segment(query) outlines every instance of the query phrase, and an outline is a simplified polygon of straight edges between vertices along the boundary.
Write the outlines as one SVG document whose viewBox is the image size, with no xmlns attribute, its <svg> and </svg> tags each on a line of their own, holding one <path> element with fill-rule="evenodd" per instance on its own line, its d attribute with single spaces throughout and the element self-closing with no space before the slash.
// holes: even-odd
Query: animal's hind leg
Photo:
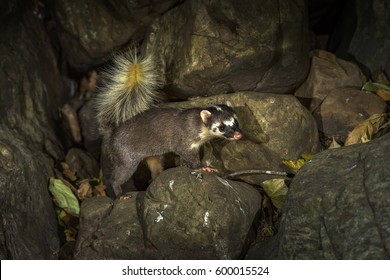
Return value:
<svg viewBox="0 0 390 280">
<path fill-rule="evenodd" d="M 115 195 L 118 199 L 122 194 L 122 190 L 121 186 L 128 180 L 129 180 L 136 170 L 139 163 L 138 161 L 129 161 L 125 163 L 127 164 L 118 163 L 114 164 L 114 166 L 113 170 L 111 174 L 111 182 L 112 182 L 111 186 L 114 191 Z"/>
<path fill-rule="evenodd" d="M 103 159 L 102 164 L 104 179 L 104 183 L 107 187 L 107 191 L 111 197 L 120 197 L 122 194 L 122 190 L 121 186 L 131 177 L 136 170 L 140 160 L 135 159 L 125 158 L 123 156 L 109 157 L 111 158 L 105 157 Z M 112 190 L 114 193 L 113 195 Z"/>
<path fill-rule="evenodd" d="M 154 156 L 146 158 L 146 161 L 150 170 L 152 179 L 154 180 L 163 170 L 162 157 Z"/>
</svg>

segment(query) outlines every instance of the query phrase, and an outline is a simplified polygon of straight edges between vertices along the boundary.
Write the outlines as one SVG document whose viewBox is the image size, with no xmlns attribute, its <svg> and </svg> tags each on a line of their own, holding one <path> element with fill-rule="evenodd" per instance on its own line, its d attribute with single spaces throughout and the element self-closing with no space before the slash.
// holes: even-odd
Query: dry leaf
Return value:
<svg viewBox="0 0 390 280">
<path fill-rule="evenodd" d="M 302 155 L 301 153 L 301 158 L 302 158 L 306 161 L 312 160 L 311 159 L 313 156 L 313 154 L 307 153 L 303 153 Z"/>
<path fill-rule="evenodd" d="M 274 206 L 279 210 L 283 209 L 286 193 L 287 195 L 288 188 L 285 183 L 283 179 L 272 179 L 264 181 L 260 184 L 266 193 L 270 198 Z"/>
<path fill-rule="evenodd" d="M 80 185 L 77 192 L 78 197 L 80 200 L 84 200 L 87 198 L 93 197 L 92 196 L 93 191 L 88 179 L 87 179 L 80 181 Z"/>
<path fill-rule="evenodd" d="M 106 196 L 106 190 L 105 192 L 106 187 L 102 184 L 98 184 L 100 185 L 96 185 L 94 188 L 94 194 L 97 196 Z"/>
<path fill-rule="evenodd" d="M 68 228 L 64 230 L 64 232 L 66 239 L 67 242 L 71 241 L 75 241 L 76 239 L 77 231 L 75 230 L 70 229 L 72 228 Z"/>
<path fill-rule="evenodd" d="M 373 115 L 363 122 L 357 125 L 353 130 L 348 136 L 345 142 L 344 146 L 346 146 L 359 143 L 365 143 L 371 140 L 374 134 L 377 133 L 382 124 L 384 120 L 384 116 L 379 114 L 373 114 Z"/>
<path fill-rule="evenodd" d="M 390 120 L 388 120 L 380 126 L 377 133 L 374 136 L 374 138 L 376 138 L 384 135 L 390 132 Z"/>
<path fill-rule="evenodd" d="M 261 235 L 264 236 L 273 236 L 275 233 L 273 227 L 271 225 L 265 224 L 261 229 Z"/>
<path fill-rule="evenodd" d="M 64 224 L 68 224 L 70 217 L 70 216 L 67 212 L 62 209 L 61 209 L 59 213 L 58 212 L 58 217 Z"/>
<path fill-rule="evenodd" d="M 92 70 L 88 75 L 88 76 L 82 78 L 80 84 L 79 88 L 80 88 L 81 97 L 85 99 L 88 99 L 92 97 L 92 93 L 95 92 L 96 88 L 97 78 L 97 72 L 94 70 Z"/>
<path fill-rule="evenodd" d="M 61 162 L 61 166 L 63 170 L 62 171 L 63 175 L 73 182 L 74 181 L 78 180 L 77 179 L 76 173 L 72 170 L 70 169 L 69 165 L 65 162 Z"/>
<path fill-rule="evenodd" d="M 308 161 L 313 157 L 313 154 L 308 153 L 305 153 L 301 154 L 301 159 L 291 160 L 283 160 L 282 162 L 287 166 L 295 173 Z"/>
<path fill-rule="evenodd" d="M 341 145 L 336 141 L 334 137 L 333 138 L 333 139 L 329 147 L 328 148 L 328 149 L 332 149 L 341 147 Z"/>
<path fill-rule="evenodd" d="M 388 90 L 383 89 L 379 89 L 377 92 L 377 95 L 383 99 L 385 101 L 390 101 L 390 91 Z"/>
<path fill-rule="evenodd" d="M 283 163 L 287 166 L 295 173 L 304 165 L 306 161 L 305 160 L 301 158 L 302 159 L 292 160 L 283 160 Z"/>
<path fill-rule="evenodd" d="M 80 127 L 76 110 L 70 105 L 69 104 L 65 104 L 60 110 L 62 118 L 67 124 L 70 130 L 70 132 L 72 139 L 75 143 L 81 143 L 82 139 Z"/>
</svg>

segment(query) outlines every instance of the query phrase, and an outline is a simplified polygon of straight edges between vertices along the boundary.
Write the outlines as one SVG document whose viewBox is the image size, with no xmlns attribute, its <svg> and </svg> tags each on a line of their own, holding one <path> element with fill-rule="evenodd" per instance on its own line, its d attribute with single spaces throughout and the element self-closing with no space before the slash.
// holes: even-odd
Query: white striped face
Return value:
<svg viewBox="0 0 390 280">
<path fill-rule="evenodd" d="M 238 139 L 242 137 L 237 135 L 241 135 L 239 127 L 237 118 L 233 117 L 229 117 L 231 118 L 225 120 L 219 121 L 214 122 L 216 123 L 212 123 L 211 128 L 210 126 L 211 133 L 217 137 L 223 137 L 225 138 L 238 140 Z"/>
<path fill-rule="evenodd" d="M 207 129 L 207 133 L 204 131 L 199 135 L 201 139 L 209 138 L 213 138 L 217 137 L 224 138 L 231 140 L 237 140 L 241 139 L 242 135 L 240 130 L 237 116 L 232 108 L 226 105 L 212 105 L 201 112 L 201 117 L 206 129 Z"/>
</svg>

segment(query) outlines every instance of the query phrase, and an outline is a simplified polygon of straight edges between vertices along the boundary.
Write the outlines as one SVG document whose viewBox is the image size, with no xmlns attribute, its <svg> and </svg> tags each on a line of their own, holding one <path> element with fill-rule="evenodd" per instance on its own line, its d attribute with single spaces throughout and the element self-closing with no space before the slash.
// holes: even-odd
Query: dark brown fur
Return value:
<svg viewBox="0 0 390 280">
<path fill-rule="evenodd" d="M 136 170 L 139 163 L 144 159 L 148 157 L 159 156 L 169 152 L 174 152 L 192 168 L 200 168 L 201 164 L 199 156 L 199 147 L 213 138 L 220 137 L 232 138 L 221 134 L 213 133 L 210 129 L 211 124 L 216 121 L 223 121 L 223 118 L 235 116 L 233 109 L 225 105 L 219 105 L 224 106 L 224 110 L 218 110 L 214 107 L 202 108 L 195 108 L 186 110 L 173 108 L 153 108 L 139 114 L 115 128 L 103 138 L 103 165 L 106 184 L 112 187 L 116 196 L 120 196 L 122 193 L 121 185 L 127 181 L 133 174 Z M 211 114 L 206 117 L 202 116 L 201 112 L 205 110 Z M 161 169 L 155 161 L 151 161 L 150 167 L 155 166 Z M 240 131 L 237 125 L 236 131 Z"/>
</svg>

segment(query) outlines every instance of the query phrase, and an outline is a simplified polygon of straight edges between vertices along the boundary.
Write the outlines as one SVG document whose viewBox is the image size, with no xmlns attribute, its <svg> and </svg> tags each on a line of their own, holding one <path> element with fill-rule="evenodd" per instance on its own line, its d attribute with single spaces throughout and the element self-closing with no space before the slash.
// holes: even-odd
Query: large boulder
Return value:
<svg viewBox="0 0 390 280">
<path fill-rule="evenodd" d="M 390 34 L 389 30 L 390 14 L 390 2 L 386 0 L 357 0 L 355 1 L 347 1 L 348 6 L 345 7 L 336 26 L 335 31 L 332 35 L 329 47 L 335 54 L 345 59 L 350 59 L 356 61 L 362 68 L 367 76 L 381 69 L 390 74 Z"/>
<path fill-rule="evenodd" d="M 338 141 L 344 142 L 351 130 L 357 125 L 365 120 L 373 114 L 383 114 L 386 110 L 386 103 L 379 97 L 372 93 L 360 90 L 366 79 L 358 65 L 348 61 L 338 58 L 334 54 L 320 50 L 313 53 L 310 72 L 304 83 L 296 90 L 295 95 L 313 114 L 320 132 L 325 146 L 328 146 L 332 138 Z"/>
<path fill-rule="evenodd" d="M 305 13 L 305 1 L 251 1 L 247 0 L 238 2 L 233 0 L 226 1 L 215 0 L 211 1 L 187 1 L 166 13 L 154 22 L 146 38 L 146 46 L 147 52 L 153 54 L 161 64 L 161 74 L 165 76 L 168 85 L 167 90 L 170 94 L 175 94 L 183 99 L 187 97 L 203 95 L 212 95 L 243 90 L 265 91 L 277 93 L 285 93 L 292 92 L 305 78 L 309 69 L 307 19 Z"/>
<path fill-rule="evenodd" d="M 72 0 L 68 1 L 53 1 L 50 5 L 51 10 L 56 22 L 57 31 L 60 43 L 68 61 L 72 67 L 82 70 L 88 69 L 93 65 L 101 64 L 107 56 L 111 54 L 112 50 L 118 48 L 131 40 L 135 42 L 143 38 L 145 30 L 152 20 L 159 15 L 165 12 L 170 8 L 181 1 L 175 0 L 153 1 L 144 0 L 140 1 L 123 1 L 119 0 L 113 1 L 97 0 Z"/>
<path fill-rule="evenodd" d="M 334 54 L 320 50 L 313 53 L 311 61 L 311 66 L 309 75 L 302 85 L 295 91 L 295 96 L 299 98 L 302 103 L 312 112 L 319 107 L 319 106 L 330 92 L 335 89 L 347 87 L 351 88 L 360 89 L 366 80 L 366 78 L 357 65 L 351 62 L 338 58 Z"/>
<path fill-rule="evenodd" d="M 283 259 L 389 259 L 390 233 L 390 173 L 390 159 L 388 155 L 390 149 L 390 133 L 380 138 L 365 144 L 359 144 L 343 148 L 328 150 L 318 154 L 300 170 L 292 182 L 287 196 L 280 230 L 278 234 L 279 242 L 278 258 Z"/>
<path fill-rule="evenodd" d="M 0 215 L 2 219 L 0 226 L 0 259 L 54 259 L 59 248 L 58 226 L 53 204 L 48 191 L 48 178 L 54 175 L 53 168 L 56 160 L 63 157 L 61 143 L 56 134 L 58 121 L 57 109 L 71 91 L 59 73 L 57 62 L 57 57 L 53 50 L 43 22 L 34 12 L 33 5 L 24 3 L 22 9 L 13 9 L 15 3 L 11 2 L 7 10 L 2 3 L 2 12 L 11 11 L 7 20 L 2 21 L 2 32 L 0 48 L 0 120 Z"/>
<path fill-rule="evenodd" d="M 148 188 L 144 202 L 143 217 L 144 230 L 147 246 L 156 249 L 159 257 L 165 259 L 237 259 L 245 252 L 250 241 L 247 237 L 251 230 L 252 224 L 261 205 L 261 195 L 251 186 L 243 183 L 225 180 L 212 174 L 181 168 L 166 170 Z"/>
<path fill-rule="evenodd" d="M 183 167 L 166 170 L 155 179 L 146 192 L 133 192 L 128 194 L 127 199 L 111 201 L 107 198 L 92 198 L 83 202 L 81 210 L 80 229 L 76 247 L 76 258 L 83 259 L 236 259 L 241 257 L 246 251 L 254 235 L 253 224 L 260 208 L 262 197 L 257 190 L 247 184 L 223 179 L 212 174 L 188 169 Z"/>
<path fill-rule="evenodd" d="M 86 200 L 82 203 L 80 221 L 80 229 L 76 244 L 75 255 L 75 259 L 145 259 L 145 253 L 143 231 L 138 217 L 137 202 L 138 198 L 144 196 L 143 192 L 129 193 L 126 200 L 119 200 L 113 201 L 106 197 L 96 197 Z"/>
<path fill-rule="evenodd" d="M 373 93 L 364 91 L 354 88 L 337 88 L 330 91 L 318 108 L 314 110 L 313 115 L 317 122 L 318 128 L 327 139 L 333 139 L 343 142 L 345 141 L 348 135 L 356 126 L 375 114 L 384 114 L 387 107 L 385 101 Z"/>
</svg>

